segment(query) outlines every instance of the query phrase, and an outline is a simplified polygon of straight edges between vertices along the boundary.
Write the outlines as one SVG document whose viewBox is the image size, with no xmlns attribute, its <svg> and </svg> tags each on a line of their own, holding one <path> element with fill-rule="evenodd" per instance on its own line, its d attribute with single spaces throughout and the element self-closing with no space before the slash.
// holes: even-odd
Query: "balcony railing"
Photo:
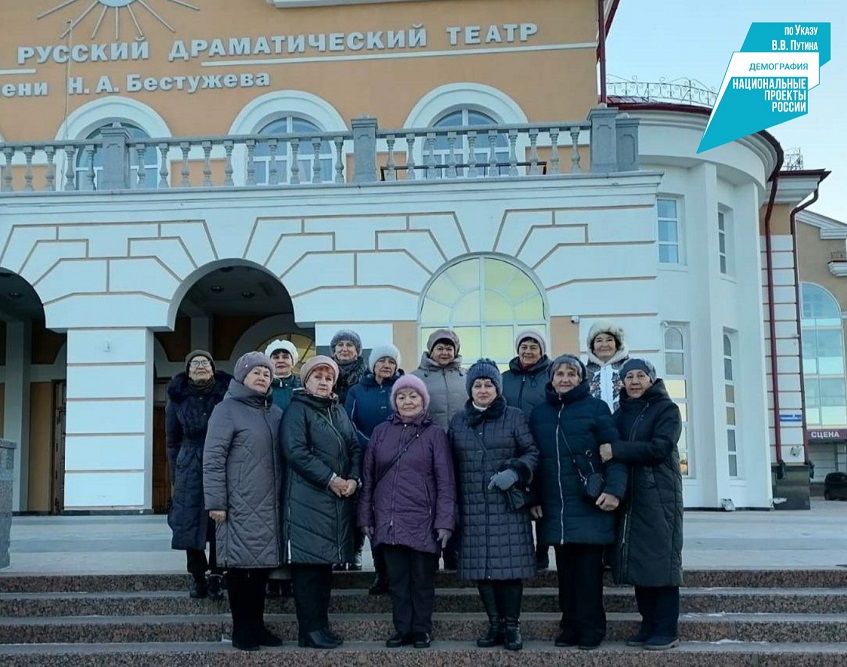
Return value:
<svg viewBox="0 0 847 667">
<path fill-rule="evenodd" d="M 591 174 L 638 170 L 638 120 L 603 106 L 593 109 L 585 121 L 479 126 L 411 128 L 380 130 L 375 118 L 354 118 L 351 131 L 312 134 L 244 135 L 137 139 L 120 125 L 104 128 L 97 139 L 64 141 L 0 143 L 0 192 L 53 192 L 187 189 L 359 184 L 380 181 L 417 181 L 520 178 L 576 174 L 584 171 L 587 156 Z"/>
</svg>

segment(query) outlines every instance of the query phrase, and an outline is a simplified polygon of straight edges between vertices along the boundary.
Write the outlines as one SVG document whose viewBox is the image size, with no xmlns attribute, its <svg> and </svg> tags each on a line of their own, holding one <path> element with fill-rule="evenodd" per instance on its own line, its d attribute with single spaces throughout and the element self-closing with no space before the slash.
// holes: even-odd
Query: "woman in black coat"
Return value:
<svg viewBox="0 0 847 667">
<path fill-rule="evenodd" d="M 359 487 L 361 460 L 359 445 L 350 420 L 332 390 L 338 375 L 338 367 L 332 358 L 317 355 L 303 364 L 301 374 L 304 390 L 295 392 L 281 422 L 280 437 L 287 465 L 284 499 L 283 538 L 287 559 L 290 564 L 295 605 L 299 628 L 299 645 L 324 649 L 338 648 L 343 640 L 330 629 L 328 615 L 332 583 L 332 568 L 334 564 L 351 562 L 353 554 L 353 533 L 355 529 L 355 502 L 353 498 Z"/>
<path fill-rule="evenodd" d="M 630 468 L 630 484 L 619 529 L 618 550 L 615 567 L 615 582 L 633 585 L 642 622 L 638 633 L 628 639 L 627 644 L 653 650 L 668 649 L 678 645 L 679 587 L 682 582 L 683 510 L 682 482 L 677 445 L 682 427 L 679 409 L 669 396 L 662 380 L 657 379 L 654 367 L 644 359 L 631 359 L 620 369 L 625 384 L 620 396 L 620 405 L 614 416 L 620 437 L 600 450 L 604 460 L 625 462 Z"/>
<path fill-rule="evenodd" d="M 231 378 L 229 374 L 216 370 L 210 353 L 203 350 L 194 350 L 186 358 L 186 371 L 173 377 L 167 389 L 168 399 L 165 411 L 166 444 L 172 488 L 172 500 L 168 515 L 168 523 L 172 530 L 172 549 L 186 550 L 187 570 L 194 578 L 189 597 L 222 599 L 221 576 L 223 571 L 217 565 L 215 542 L 215 524 L 209 518 L 204 506 L 203 469 L 203 457 L 208 421 L 214 407 L 224 399 Z M 209 542 L 209 555 L 207 559 L 204 546 Z"/>
<path fill-rule="evenodd" d="M 541 452 L 537 485 L 541 498 L 540 506 L 532 510 L 538 519 L 538 543 L 555 546 L 561 612 L 561 631 L 555 641 L 556 646 L 578 646 L 584 650 L 596 649 L 606 635 L 606 618 L 603 603 L 603 553 L 605 545 L 613 544 L 615 537 L 615 511 L 626 490 L 626 466 L 616 462 L 603 466 L 598 452 L 601 445 L 618 438 L 608 406 L 602 400 L 591 397 L 585 367 L 577 357 L 563 354 L 551 363 L 546 402 L 536 407 L 531 414 L 530 427 Z"/>
<path fill-rule="evenodd" d="M 488 632 L 476 642 L 481 648 L 503 644 L 507 650 L 521 650 L 522 644 L 519 621 L 523 586 L 522 579 L 536 575 L 536 567 L 530 515 L 527 509 L 513 510 L 506 495 L 513 486 L 530 484 L 538 463 L 538 451 L 523 414 L 519 409 L 507 406 L 502 394 L 501 374 L 492 360 L 480 359 L 467 371 L 466 389 L 470 397 L 463 410 L 451 419 L 449 435 L 456 466 L 461 535 L 459 542 L 458 574 L 460 579 L 475 580 L 489 620 Z"/>
</svg>

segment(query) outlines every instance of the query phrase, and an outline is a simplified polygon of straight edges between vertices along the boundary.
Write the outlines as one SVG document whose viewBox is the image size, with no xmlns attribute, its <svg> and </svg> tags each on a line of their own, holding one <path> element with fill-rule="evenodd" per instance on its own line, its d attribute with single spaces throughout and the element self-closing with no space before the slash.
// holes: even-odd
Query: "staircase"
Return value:
<svg viewBox="0 0 847 667">
<path fill-rule="evenodd" d="M 553 647 L 559 619 L 555 572 L 543 572 L 525 587 L 522 622 L 525 649 L 520 652 L 476 648 L 472 641 L 485 629 L 485 617 L 475 589 L 450 574 L 439 573 L 433 646 L 429 650 L 384 648 L 383 642 L 392 632 L 389 597 L 367 595 L 372 573 L 336 573 L 331 609 L 333 628 L 347 640 L 343 648 L 332 652 L 296 648 L 296 625 L 292 600 L 267 600 L 266 623 L 286 641 L 282 648 L 249 653 L 234 650 L 225 639 L 231 625 L 227 601 L 189 600 L 187 575 L 0 576 L 0 664 L 5 667 L 109 665 L 179 667 L 255 665 L 337 667 L 389 665 L 417 667 L 584 665 L 602 667 L 631 666 L 786 667 L 790 666 L 841 667 L 847 663 L 847 571 L 834 569 L 801 571 L 760 570 L 688 571 L 682 592 L 681 647 L 661 653 L 626 647 L 623 640 L 637 629 L 638 621 L 632 589 L 607 586 L 606 605 L 609 622 L 607 639 L 598 651 L 588 652 Z"/>
</svg>

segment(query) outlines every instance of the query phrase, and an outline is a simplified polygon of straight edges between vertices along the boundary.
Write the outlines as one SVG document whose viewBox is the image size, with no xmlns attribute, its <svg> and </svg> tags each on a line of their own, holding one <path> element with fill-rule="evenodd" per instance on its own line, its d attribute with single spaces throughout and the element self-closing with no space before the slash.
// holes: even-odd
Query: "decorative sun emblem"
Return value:
<svg viewBox="0 0 847 667">
<path fill-rule="evenodd" d="M 91 33 L 91 39 L 95 39 L 104 23 L 107 23 L 107 16 L 113 9 L 114 20 L 115 39 L 119 40 L 121 21 L 132 21 L 136 34 L 136 39 L 141 40 L 146 38 L 139 16 L 151 15 L 159 23 L 171 32 L 175 32 L 174 28 L 156 11 L 152 8 L 147 0 L 82 0 L 90 3 L 77 18 L 70 20 L 67 28 L 61 36 L 62 40 L 71 33 L 92 13 L 97 17 L 96 22 Z M 65 0 L 38 16 L 38 20 L 78 3 L 81 0 Z M 181 0 L 163 0 L 161 1 L 199 12 L 199 8 Z M 139 6 L 144 12 L 133 10 L 133 5 Z M 128 18 L 121 18 L 123 9 Z M 99 6 L 99 14 L 94 10 Z"/>
</svg>

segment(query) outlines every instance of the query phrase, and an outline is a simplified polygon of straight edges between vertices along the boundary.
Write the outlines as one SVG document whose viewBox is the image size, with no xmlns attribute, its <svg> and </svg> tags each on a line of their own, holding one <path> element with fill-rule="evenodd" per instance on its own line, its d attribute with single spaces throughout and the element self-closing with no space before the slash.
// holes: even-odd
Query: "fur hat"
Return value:
<svg viewBox="0 0 847 667">
<path fill-rule="evenodd" d="M 476 379 L 486 378 L 491 380 L 496 388 L 498 396 L 502 394 L 502 376 L 496 364 L 493 360 L 485 358 L 481 358 L 472 365 L 467 372 L 466 383 L 466 389 L 469 396 L 471 396 L 471 390 Z"/>
<path fill-rule="evenodd" d="M 430 397 L 425 383 L 421 379 L 414 375 L 410 374 L 405 374 L 398 379 L 393 385 L 390 398 L 392 408 L 396 410 L 396 404 L 395 400 L 397 392 L 403 389 L 414 389 L 423 399 L 423 409 L 427 411 L 430 401 Z"/>
<path fill-rule="evenodd" d="M 593 342 L 595 337 L 602 333 L 608 334 L 614 337 L 617 343 L 617 350 L 619 351 L 625 347 L 625 335 L 622 327 L 608 320 L 598 320 L 590 328 L 587 339 L 587 348 L 589 352 L 593 352 Z"/>
<path fill-rule="evenodd" d="M 299 359 L 299 354 L 295 345 L 291 341 L 287 340 L 278 339 L 273 341 L 266 347 L 264 353 L 270 358 L 274 353 L 280 350 L 285 350 L 291 356 L 292 362 L 292 366 L 296 366 Z"/>
<path fill-rule="evenodd" d="M 651 382 L 655 382 L 657 378 L 656 370 L 653 364 L 646 359 L 638 358 L 632 358 L 624 363 L 619 372 L 619 376 L 621 380 L 625 379 L 627 372 L 635 370 L 641 370 L 650 377 Z"/>
<path fill-rule="evenodd" d="M 334 372 L 334 379 L 333 386 L 338 379 L 339 375 L 338 366 L 334 359 L 323 355 L 317 355 L 304 362 L 300 371 L 301 382 L 305 385 L 308 379 L 310 374 L 320 366 L 327 366 Z"/>
<path fill-rule="evenodd" d="M 261 365 L 267 368 L 273 376 L 273 363 L 269 357 L 261 352 L 251 351 L 243 355 L 237 360 L 234 370 L 234 377 L 238 382 L 243 384 L 244 380 L 253 368 Z"/>
<path fill-rule="evenodd" d="M 192 359 L 199 356 L 205 357 L 209 361 L 211 365 L 212 371 L 214 373 L 216 369 L 214 361 L 210 352 L 202 349 L 197 349 L 190 352 L 185 358 L 185 372 L 187 373 L 189 370 L 189 365 Z"/>
<path fill-rule="evenodd" d="M 548 369 L 548 373 L 551 380 L 557 368 L 562 365 L 572 366 L 578 370 L 580 379 L 583 382 L 586 378 L 586 368 L 582 361 L 576 356 L 569 354 L 562 354 L 552 361 Z"/>
<path fill-rule="evenodd" d="M 449 329 L 438 329 L 429 336 L 427 342 L 427 351 L 430 355 L 434 347 L 440 341 L 446 341 L 453 345 L 455 351 L 455 355 L 458 356 L 460 352 L 460 341 L 458 335 L 453 331 Z"/>
<path fill-rule="evenodd" d="M 368 361 L 368 366 L 370 371 L 373 372 L 376 362 L 383 357 L 388 357 L 394 360 L 399 369 L 401 362 L 401 355 L 397 347 L 392 344 L 385 344 L 373 347 L 370 353 Z"/>
<path fill-rule="evenodd" d="M 348 341 L 352 343 L 356 349 L 357 355 L 361 355 L 362 351 L 362 342 L 360 337 L 354 330 L 343 329 L 336 332 L 333 336 L 330 342 L 331 353 L 334 355 L 336 346 L 339 342 Z"/>
<path fill-rule="evenodd" d="M 530 339 L 538 343 L 543 357 L 546 353 L 546 342 L 543 335 L 535 329 L 526 329 L 519 332 L 515 339 L 515 349 L 517 351 L 523 341 L 527 339 Z"/>
</svg>

